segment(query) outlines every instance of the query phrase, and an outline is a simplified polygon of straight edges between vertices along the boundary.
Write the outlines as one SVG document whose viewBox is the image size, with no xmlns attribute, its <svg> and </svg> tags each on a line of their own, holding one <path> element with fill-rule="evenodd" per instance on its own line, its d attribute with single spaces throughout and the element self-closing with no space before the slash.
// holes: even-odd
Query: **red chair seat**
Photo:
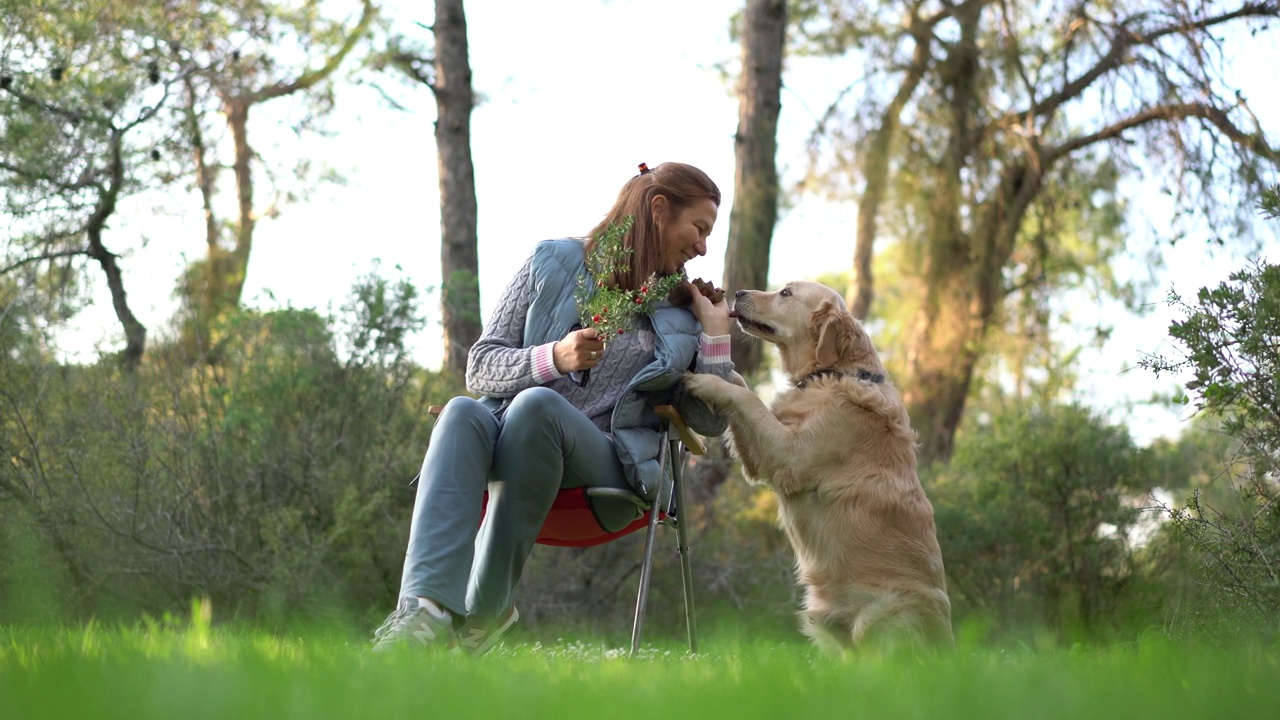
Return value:
<svg viewBox="0 0 1280 720">
<path fill-rule="evenodd" d="M 560 490 L 536 539 L 537 544 L 565 547 L 588 547 L 607 543 L 646 527 L 649 519 L 649 511 L 622 529 L 610 532 L 601 527 L 591 509 L 585 487 Z M 482 519 L 487 508 L 488 496 L 485 492 Z M 665 519 L 665 513 L 661 513 L 659 519 Z"/>
</svg>

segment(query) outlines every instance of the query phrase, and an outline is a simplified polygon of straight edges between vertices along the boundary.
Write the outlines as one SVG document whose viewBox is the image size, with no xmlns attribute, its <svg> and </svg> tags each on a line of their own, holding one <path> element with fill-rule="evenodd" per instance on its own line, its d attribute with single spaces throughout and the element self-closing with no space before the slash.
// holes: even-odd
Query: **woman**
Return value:
<svg viewBox="0 0 1280 720">
<path fill-rule="evenodd" d="M 519 619 L 511 600 L 526 560 L 558 490 L 586 486 L 629 488 L 652 500 L 660 480 L 658 423 L 650 406 L 656 401 L 675 403 L 691 427 L 706 435 L 720 435 L 725 425 L 701 401 L 680 392 L 679 377 L 689 368 L 730 378 L 729 311 L 723 299 L 714 304 L 684 280 L 678 294 L 689 307 L 663 303 L 631 318 L 635 331 L 619 333 L 581 325 L 579 301 L 588 261 L 611 228 L 627 228 L 621 240 L 628 266 L 607 277 L 586 279 L 607 288 L 638 292 L 650 277 L 682 274 L 685 261 L 706 254 L 706 240 L 715 222 L 721 197 L 717 186 L 699 168 L 667 162 L 651 170 L 646 166 L 622 188 L 612 209 L 588 238 L 542 241 L 506 288 L 481 338 L 470 349 L 466 377 L 468 390 L 481 398 L 456 397 L 438 417 L 420 474 L 398 606 L 375 635 L 375 651 L 405 643 L 486 651 Z M 637 517 L 632 504 L 597 501 L 594 511 L 608 530 L 620 529 Z M 490 500 L 481 520 L 485 490 Z"/>
</svg>

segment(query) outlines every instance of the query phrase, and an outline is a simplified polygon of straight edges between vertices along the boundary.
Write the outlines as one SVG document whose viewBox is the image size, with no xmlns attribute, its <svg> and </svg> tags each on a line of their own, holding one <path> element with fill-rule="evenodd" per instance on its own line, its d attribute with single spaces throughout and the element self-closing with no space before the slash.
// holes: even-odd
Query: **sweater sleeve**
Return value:
<svg viewBox="0 0 1280 720">
<path fill-rule="evenodd" d="M 532 254 L 507 285 L 481 336 L 473 345 L 467 358 L 466 383 L 468 391 L 480 395 L 499 398 L 511 397 L 524 390 L 560 376 L 552 364 L 549 370 L 545 365 L 551 356 L 550 348 L 554 343 L 532 347 L 523 347 L 526 317 L 533 298 Z"/>
<path fill-rule="evenodd" d="M 701 332 L 699 340 L 699 352 L 695 363 L 694 372 L 715 374 L 729 380 L 728 373 L 734 371 L 731 356 L 730 335 L 710 336 Z"/>
</svg>

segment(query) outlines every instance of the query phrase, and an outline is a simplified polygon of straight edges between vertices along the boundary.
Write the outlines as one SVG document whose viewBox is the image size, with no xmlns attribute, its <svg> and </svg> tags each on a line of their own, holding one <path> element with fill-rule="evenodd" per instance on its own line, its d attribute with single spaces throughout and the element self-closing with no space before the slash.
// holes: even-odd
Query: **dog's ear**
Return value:
<svg viewBox="0 0 1280 720">
<path fill-rule="evenodd" d="M 816 359 L 820 366 L 834 366 L 849 349 L 852 339 L 852 329 L 849 322 L 852 318 L 834 303 L 826 301 L 811 316 L 812 326 L 816 336 Z"/>
</svg>

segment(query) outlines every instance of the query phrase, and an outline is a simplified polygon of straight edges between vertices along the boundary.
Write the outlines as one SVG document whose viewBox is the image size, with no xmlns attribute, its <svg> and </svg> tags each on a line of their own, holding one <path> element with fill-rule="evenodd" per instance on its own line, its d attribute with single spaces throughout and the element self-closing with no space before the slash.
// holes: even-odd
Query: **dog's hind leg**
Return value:
<svg viewBox="0 0 1280 720">
<path fill-rule="evenodd" d="M 920 642 L 919 630 L 904 606 L 904 599 L 895 593 L 889 593 L 878 597 L 861 608 L 850 627 L 850 641 L 855 648 L 864 649 L 869 645 L 892 647 L 905 640 L 914 645 Z"/>
<path fill-rule="evenodd" d="M 802 611 L 799 615 L 801 632 L 812 640 L 815 645 L 825 654 L 832 657 L 845 657 L 850 649 L 848 641 L 847 626 L 837 621 L 833 624 L 821 613 Z"/>
</svg>

